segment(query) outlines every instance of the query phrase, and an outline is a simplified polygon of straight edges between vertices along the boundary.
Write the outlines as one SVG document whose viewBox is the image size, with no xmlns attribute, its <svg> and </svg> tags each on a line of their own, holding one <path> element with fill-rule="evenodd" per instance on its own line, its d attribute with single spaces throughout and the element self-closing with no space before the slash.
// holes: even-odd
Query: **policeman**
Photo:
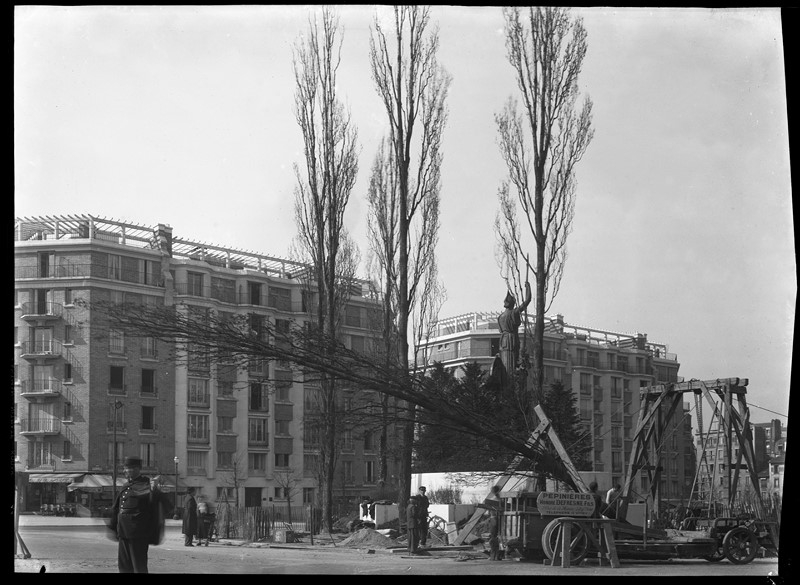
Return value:
<svg viewBox="0 0 800 585">
<path fill-rule="evenodd" d="M 118 565 L 120 573 L 148 573 L 148 550 L 150 544 L 159 544 L 163 533 L 162 494 L 156 487 L 152 487 L 148 477 L 141 475 L 142 460 L 137 457 L 126 457 L 124 461 L 124 473 L 128 481 L 116 498 L 112 510 L 112 515 L 109 527 L 118 540 Z"/>
</svg>

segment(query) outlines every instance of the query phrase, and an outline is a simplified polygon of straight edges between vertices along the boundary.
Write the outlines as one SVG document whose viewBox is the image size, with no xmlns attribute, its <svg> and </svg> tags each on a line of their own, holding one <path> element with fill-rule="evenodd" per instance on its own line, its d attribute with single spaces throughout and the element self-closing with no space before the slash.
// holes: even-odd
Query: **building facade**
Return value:
<svg viewBox="0 0 800 585">
<path fill-rule="evenodd" d="M 191 311 L 246 316 L 255 331 L 263 321 L 278 329 L 309 321 L 315 293 L 307 283 L 308 266 L 283 259 L 174 237 L 169 225 L 144 226 L 85 215 L 17 219 L 15 225 L 15 283 L 14 452 L 15 468 L 22 480 L 22 511 L 35 511 L 43 504 L 76 503 L 96 511 L 111 502 L 108 490 L 69 489 L 90 480 L 106 484 L 127 454 L 142 457 L 144 474 L 161 477 L 167 490 L 177 480 L 178 492 L 192 485 L 209 503 L 225 499 L 253 507 L 273 502 L 316 503 L 319 495 L 315 465 L 319 444 L 305 418 L 311 417 L 315 382 L 289 363 L 253 360 L 245 370 L 208 360 L 186 348 L 185 359 L 177 359 L 178 348 L 152 338 L 127 338 L 124 332 L 110 329 L 92 301 L 182 306 Z M 346 431 L 334 491 L 348 501 L 375 490 L 379 455 L 369 433 Z M 351 349 L 363 351 L 376 334 L 368 314 L 377 307 L 363 282 L 352 289 L 341 329 L 341 340 Z M 343 401 L 359 400 L 358 392 L 341 391 Z"/>
<path fill-rule="evenodd" d="M 626 334 L 569 324 L 560 314 L 553 318 L 546 317 L 543 352 L 545 385 L 559 381 L 576 396 L 582 426 L 585 433 L 593 437 L 592 470 L 601 478 L 610 473 L 611 485 L 601 485 L 600 489 L 608 489 L 615 483 L 623 483 L 633 445 L 640 406 L 639 388 L 646 385 L 680 381 L 678 374 L 680 365 L 675 354 L 669 353 L 666 345 L 648 341 L 646 334 Z M 500 332 L 496 313 L 480 313 L 476 312 L 438 321 L 430 339 L 418 347 L 419 357 L 427 363 L 438 361 L 458 375 L 459 367 L 469 362 L 477 362 L 489 372 L 494 357 L 499 351 Z M 689 496 L 695 470 L 691 410 L 685 402 L 683 412 L 674 415 L 663 435 L 667 443 L 662 455 L 660 493 L 662 501 L 679 501 Z M 647 475 L 644 471 L 632 484 L 634 499 L 645 498 L 650 485 Z M 522 352 L 531 347 L 532 323 L 528 324 L 527 338 L 520 330 Z"/>
</svg>

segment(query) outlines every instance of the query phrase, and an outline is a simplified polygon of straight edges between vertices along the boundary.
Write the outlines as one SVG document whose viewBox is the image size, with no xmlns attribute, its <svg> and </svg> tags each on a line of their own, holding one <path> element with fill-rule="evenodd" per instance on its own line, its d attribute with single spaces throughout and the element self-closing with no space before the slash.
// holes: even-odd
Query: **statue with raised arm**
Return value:
<svg viewBox="0 0 800 585">
<path fill-rule="evenodd" d="M 527 307 L 531 300 L 531 291 L 530 284 L 526 280 L 525 287 L 525 300 L 517 307 L 515 298 L 509 291 L 504 301 L 504 311 L 498 316 L 498 322 L 501 334 L 498 354 L 493 363 L 491 375 L 501 380 L 504 387 L 509 384 L 513 373 L 519 365 L 519 350 L 520 344 L 518 330 L 522 320 L 521 314 Z"/>
</svg>

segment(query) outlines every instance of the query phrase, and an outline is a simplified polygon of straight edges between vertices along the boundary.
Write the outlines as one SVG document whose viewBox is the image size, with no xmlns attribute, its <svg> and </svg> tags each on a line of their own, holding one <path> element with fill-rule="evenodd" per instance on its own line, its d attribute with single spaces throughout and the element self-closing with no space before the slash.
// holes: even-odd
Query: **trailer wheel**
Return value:
<svg viewBox="0 0 800 585">
<path fill-rule="evenodd" d="M 551 560 L 555 557 L 555 551 L 563 531 L 562 524 L 569 522 L 571 526 L 570 564 L 577 564 L 585 558 L 588 553 L 589 543 L 588 538 L 581 525 L 577 523 L 567 521 L 559 522 L 557 519 L 550 522 L 545 528 L 542 534 L 542 547 L 546 556 Z"/>
<path fill-rule="evenodd" d="M 728 531 L 723 540 L 723 547 L 726 558 L 735 564 L 745 564 L 749 563 L 756 557 L 759 547 L 758 538 L 752 531 L 745 527 L 741 526 Z"/>
<path fill-rule="evenodd" d="M 429 529 L 433 530 L 434 529 L 442 533 L 446 533 L 446 522 L 443 518 L 434 515 L 429 518 Z"/>
</svg>

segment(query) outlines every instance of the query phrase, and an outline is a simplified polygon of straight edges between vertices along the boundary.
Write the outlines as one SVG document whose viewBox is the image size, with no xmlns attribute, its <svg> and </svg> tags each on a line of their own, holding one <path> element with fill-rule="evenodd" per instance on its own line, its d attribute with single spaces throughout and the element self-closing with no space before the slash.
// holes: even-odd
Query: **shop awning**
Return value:
<svg viewBox="0 0 800 585">
<path fill-rule="evenodd" d="M 82 476 L 84 474 L 66 473 L 37 473 L 35 474 L 31 473 L 28 478 L 29 483 L 65 483 L 69 484 Z"/>
<path fill-rule="evenodd" d="M 99 474 L 84 474 L 82 478 L 73 482 L 68 485 L 68 490 L 72 491 L 76 489 L 85 490 L 94 490 L 111 489 L 113 486 L 113 478 L 111 475 Z M 117 477 L 116 483 L 118 487 L 123 487 L 127 482 L 126 477 Z"/>
</svg>

